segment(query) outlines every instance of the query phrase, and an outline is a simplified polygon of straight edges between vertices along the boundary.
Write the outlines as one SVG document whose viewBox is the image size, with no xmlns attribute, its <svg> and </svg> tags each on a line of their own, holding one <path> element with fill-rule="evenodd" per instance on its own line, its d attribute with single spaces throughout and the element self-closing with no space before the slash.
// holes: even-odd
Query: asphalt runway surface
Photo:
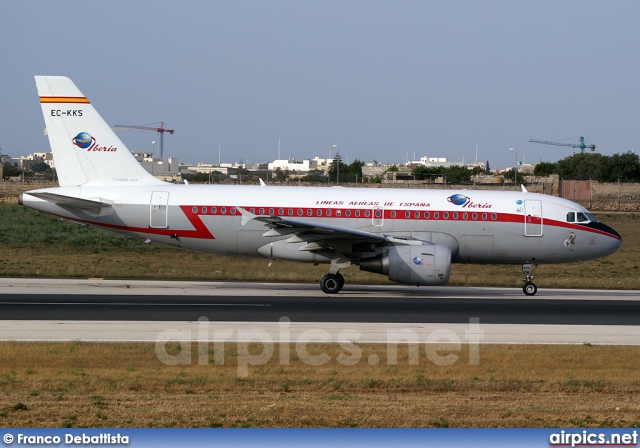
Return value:
<svg viewBox="0 0 640 448">
<path fill-rule="evenodd" d="M 640 298 L 635 291 L 569 290 L 542 290 L 534 297 L 527 297 L 517 288 L 429 287 L 420 288 L 399 286 L 347 285 L 338 295 L 325 295 L 316 285 L 295 284 L 230 282 L 167 282 L 108 280 L 68 280 L 66 284 L 47 287 L 46 280 L 20 284 L 18 279 L 3 279 L 4 287 L 0 287 L 0 320 L 129 321 L 196 321 L 203 317 L 211 321 L 277 322 L 284 316 L 295 322 L 417 323 L 466 323 L 471 318 L 478 318 L 484 323 L 501 324 L 604 325 L 640 325 Z M 5 286 L 13 280 L 15 286 Z"/>
<path fill-rule="evenodd" d="M 107 342 L 140 341 L 160 343 L 167 340 L 196 341 L 248 341 L 252 340 L 290 342 L 310 341 L 327 342 L 355 341 L 387 344 L 398 339 L 416 342 L 531 344 L 613 344 L 640 345 L 640 300 L 636 291 L 575 290 L 541 289 L 534 298 L 525 296 L 520 288 L 496 288 L 447 286 L 420 288 L 397 285 L 347 285 L 338 295 L 325 295 L 316 284 L 286 283 L 72 279 L 38 279 L 4 278 L 0 280 L 0 340 L 23 341 L 96 341 Z"/>
<path fill-rule="evenodd" d="M 438 298 L 352 298 L 346 295 L 319 298 L 311 296 L 286 297 L 270 296 L 241 298 L 224 296 L 188 296 L 84 295 L 80 296 L 28 294 L 24 295 L 1 295 L 0 300 L 0 320 L 54 320 L 77 321 L 105 320 L 120 321 L 196 321 L 204 316 L 210 321 L 276 322 L 284 316 L 294 322 L 427 323 L 463 323 L 476 316 L 484 323 L 505 324 L 623 325 L 640 325 L 640 301 L 594 300 L 496 299 L 483 299 L 456 297 Z"/>
</svg>

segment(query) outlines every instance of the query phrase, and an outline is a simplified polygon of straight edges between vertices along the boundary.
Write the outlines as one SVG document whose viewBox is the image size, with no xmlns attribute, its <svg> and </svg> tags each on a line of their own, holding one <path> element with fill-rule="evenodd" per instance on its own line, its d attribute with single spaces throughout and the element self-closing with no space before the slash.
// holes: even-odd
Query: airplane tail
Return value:
<svg viewBox="0 0 640 448">
<path fill-rule="evenodd" d="M 51 148 L 53 155 L 60 186 L 152 184 L 161 183 L 144 169 L 86 98 L 69 78 L 58 76 L 36 76 L 35 79 Z"/>
</svg>

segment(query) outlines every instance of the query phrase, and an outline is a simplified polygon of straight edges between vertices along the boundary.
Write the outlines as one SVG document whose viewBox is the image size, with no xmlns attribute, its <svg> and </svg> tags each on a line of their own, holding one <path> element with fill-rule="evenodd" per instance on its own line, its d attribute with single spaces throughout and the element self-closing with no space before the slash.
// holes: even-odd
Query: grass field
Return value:
<svg viewBox="0 0 640 448">
<path fill-rule="evenodd" d="M 409 365 L 406 346 L 400 347 L 397 365 L 387 365 L 385 345 L 359 345 L 365 359 L 375 353 L 382 361 L 374 367 L 365 362 L 352 366 L 343 365 L 336 360 L 344 350 L 334 345 L 309 345 L 310 354 L 326 353 L 332 361 L 312 368 L 297 358 L 295 346 L 288 348 L 291 354 L 288 364 L 281 365 L 277 353 L 267 364 L 250 368 L 247 377 L 238 376 L 236 367 L 241 357 L 233 343 L 226 344 L 224 365 L 194 363 L 186 366 L 165 366 L 155 355 L 154 344 L 134 343 L 106 344 L 74 342 L 64 343 L 30 343 L 0 342 L 0 426 L 9 427 L 382 427 L 634 427 L 640 426 L 640 347 L 532 345 L 480 346 L 480 364 L 469 365 L 467 348 L 457 352 L 460 361 L 448 366 L 434 365 L 422 354 L 417 365 Z M 443 357 L 452 351 L 444 346 L 438 349 Z M 249 348 L 249 352 L 259 353 L 260 347 Z"/>
<path fill-rule="evenodd" d="M 267 259 L 243 259 L 196 253 L 155 245 L 62 220 L 13 204 L 0 205 L 0 276 L 89 277 L 120 278 L 148 278 L 317 282 L 327 271 L 327 267 L 278 260 L 269 268 Z M 613 255 L 604 259 L 587 262 L 558 265 L 540 265 L 536 271 L 536 282 L 540 288 L 548 287 L 626 289 L 640 289 L 640 241 L 637 237 L 640 231 L 640 214 L 610 214 L 598 214 L 599 219 L 616 229 L 624 237 L 621 249 Z M 501 286 L 517 286 L 521 278 L 520 266 L 488 265 L 452 265 L 450 283 L 456 285 Z M 390 283 L 384 276 L 360 271 L 355 265 L 342 271 L 347 282 Z"/>
<path fill-rule="evenodd" d="M 247 377 L 238 376 L 237 365 L 243 360 L 234 344 L 225 345 L 225 364 L 167 366 L 157 359 L 154 344 L 139 343 L 102 344 L 78 342 L 38 343 L 0 342 L 0 427 L 475 427 L 637 427 L 640 423 L 640 347 L 631 346 L 481 345 L 479 365 L 469 365 L 465 347 L 459 361 L 449 366 L 437 366 L 422 356 L 418 365 L 409 365 L 404 345 L 397 365 L 386 365 L 386 346 L 361 344 L 364 360 L 373 354 L 382 361 L 374 366 L 364 362 L 350 367 L 337 362 L 341 347 L 334 345 L 315 345 L 311 351 L 328 353 L 331 361 L 319 367 L 310 367 L 299 359 L 291 346 L 289 363 L 281 366 L 276 355 L 267 364 L 250 369 Z M 94 277 L 288 281 L 318 281 L 327 268 L 278 261 L 268 268 L 266 260 L 244 260 L 194 253 L 153 245 L 67 222 L 15 205 L 0 205 L 0 276 Z M 623 235 L 623 247 L 611 257 L 590 262 L 538 267 L 536 283 L 541 287 L 639 288 L 640 244 L 640 214 L 601 214 L 597 217 Z M 451 279 L 452 284 L 515 286 L 520 278 L 519 266 L 453 265 Z M 383 276 L 361 272 L 353 267 L 343 272 L 348 282 L 388 282 Z M 445 355 L 449 347 L 439 347 Z"/>
</svg>

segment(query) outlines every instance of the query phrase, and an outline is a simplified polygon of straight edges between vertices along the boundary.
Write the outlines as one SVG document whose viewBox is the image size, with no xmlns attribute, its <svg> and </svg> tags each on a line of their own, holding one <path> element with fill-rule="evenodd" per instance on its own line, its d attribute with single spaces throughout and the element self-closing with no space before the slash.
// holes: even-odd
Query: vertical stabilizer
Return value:
<svg viewBox="0 0 640 448">
<path fill-rule="evenodd" d="M 69 78 L 57 76 L 35 76 L 36 84 L 60 186 L 160 184 L 164 183 L 150 175 L 139 163 L 90 103 Z"/>
</svg>

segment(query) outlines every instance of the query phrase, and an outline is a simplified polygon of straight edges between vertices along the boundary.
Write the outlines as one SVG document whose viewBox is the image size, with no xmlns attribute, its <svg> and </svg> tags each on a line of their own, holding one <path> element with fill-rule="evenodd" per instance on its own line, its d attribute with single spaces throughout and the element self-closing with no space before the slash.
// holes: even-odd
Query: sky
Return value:
<svg viewBox="0 0 640 448">
<path fill-rule="evenodd" d="M 530 143 L 529 138 L 576 144 L 581 136 L 605 155 L 640 149 L 640 134 L 637 109 L 640 102 L 640 1 L 540 0 L 536 2 L 467 0 L 430 1 L 324 0 L 134 1 L 57 1 L 3 0 L 0 5 L 0 148 L 12 157 L 49 150 L 33 75 L 63 75 L 71 78 L 109 124 L 142 125 L 161 121 L 176 133 L 165 136 L 164 154 L 188 163 L 218 163 L 218 148 L 223 162 L 267 162 L 278 158 L 278 140 L 281 158 L 328 157 L 334 144 L 345 161 L 400 163 L 426 156 L 473 163 L 489 160 L 492 169 L 513 166 L 516 157 L 525 163 L 554 162 L 580 150 Z M 159 151 L 159 136 L 150 130 L 117 131 L 122 141 L 133 151 Z"/>
</svg>

